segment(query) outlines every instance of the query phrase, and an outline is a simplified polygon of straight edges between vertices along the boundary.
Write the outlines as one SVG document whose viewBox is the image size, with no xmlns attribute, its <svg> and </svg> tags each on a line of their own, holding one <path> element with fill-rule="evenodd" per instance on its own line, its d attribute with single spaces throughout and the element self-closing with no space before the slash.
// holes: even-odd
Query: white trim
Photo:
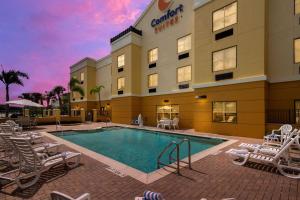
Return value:
<svg viewBox="0 0 300 200">
<path fill-rule="evenodd" d="M 162 92 L 150 93 L 152 94 L 147 93 L 140 95 L 131 93 L 127 93 L 122 95 L 113 95 L 112 94 L 111 99 L 117 98 L 128 97 L 143 97 L 156 96 L 167 95 L 178 94 L 183 93 L 194 92 L 194 89 L 192 88 L 187 88 L 189 89 L 184 89 L 180 90 L 178 89 L 170 91 Z"/>
<path fill-rule="evenodd" d="M 117 95 L 112 95 L 111 98 L 112 99 L 126 97 L 141 97 L 141 95 L 130 93 L 125 93 L 127 94 Z"/>
<path fill-rule="evenodd" d="M 212 1 L 213 0 L 194 0 L 194 10 L 195 10 L 203 6 Z"/>
<path fill-rule="evenodd" d="M 148 94 L 148 93 L 146 94 L 141 95 L 144 97 L 153 96 L 167 95 L 176 94 L 183 93 L 194 92 L 194 89 L 193 88 L 189 88 L 187 89 L 183 89 L 179 90 L 179 89 L 163 92 L 159 92 Z"/>
<path fill-rule="evenodd" d="M 199 84 L 194 84 L 192 87 L 195 89 L 200 88 L 204 88 L 220 86 L 227 85 L 237 84 L 244 83 L 260 81 L 267 81 L 267 77 L 266 75 L 262 75 L 260 76 L 256 76 L 244 78 L 229 80 L 220 81 L 216 82 L 211 82 Z"/>
</svg>

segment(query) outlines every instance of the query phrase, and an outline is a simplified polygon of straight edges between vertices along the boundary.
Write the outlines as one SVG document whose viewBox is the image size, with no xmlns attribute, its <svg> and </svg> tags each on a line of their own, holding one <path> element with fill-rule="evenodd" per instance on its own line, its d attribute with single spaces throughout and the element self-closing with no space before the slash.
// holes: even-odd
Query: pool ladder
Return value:
<svg viewBox="0 0 300 200">
<path fill-rule="evenodd" d="M 157 169 L 159 169 L 161 165 L 164 166 L 166 166 L 175 169 L 177 174 L 180 175 L 180 163 L 183 163 L 188 165 L 190 170 L 191 168 L 192 170 L 191 161 L 191 144 L 190 139 L 184 138 L 186 139 L 184 139 L 177 143 L 178 142 L 173 141 L 168 145 L 164 148 L 164 149 L 159 155 L 157 159 Z M 185 160 L 180 160 L 180 149 L 182 144 L 186 142 L 188 145 L 188 162 L 184 161 Z M 161 159 L 164 154 L 170 149 L 172 149 L 171 150 L 168 156 L 169 160 L 169 163 L 167 164 L 162 162 Z M 176 158 L 173 158 L 172 154 L 176 151 Z M 173 162 L 176 163 L 176 166 L 173 166 L 172 164 Z"/>
<path fill-rule="evenodd" d="M 62 136 L 63 134 L 63 130 L 61 125 L 60 120 L 56 120 L 56 131 L 60 131 L 61 133 Z"/>
</svg>

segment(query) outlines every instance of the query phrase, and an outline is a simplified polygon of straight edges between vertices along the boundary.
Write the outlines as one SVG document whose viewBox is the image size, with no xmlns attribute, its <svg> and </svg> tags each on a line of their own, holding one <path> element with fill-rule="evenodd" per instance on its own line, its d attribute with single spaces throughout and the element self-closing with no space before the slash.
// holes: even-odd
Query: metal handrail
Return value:
<svg viewBox="0 0 300 200">
<path fill-rule="evenodd" d="M 191 144 L 190 139 L 186 138 L 185 138 L 179 142 L 178 145 L 180 146 L 185 142 L 189 143 L 188 144 L 188 162 L 182 161 L 180 162 L 182 162 L 189 165 L 189 169 L 192 169 L 191 162 Z M 172 156 L 172 155 L 176 149 L 175 147 L 169 154 L 169 162 L 171 165 L 172 161 L 176 161 Z"/>
<path fill-rule="evenodd" d="M 61 128 L 60 129 L 61 134 L 63 134 L 63 130 L 61 125 L 60 120 L 56 120 L 56 131 L 60 131 L 57 129 Z"/>
<path fill-rule="evenodd" d="M 180 162 L 182 162 L 189 165 L 189 169 L 192 169 L 191 162 L 191 143 L 189 139 L 186 138 L 184 139 L 178 143 L 174 141 L 173 141 L 168 145 L 164 148 L 164 149 L 159 155 L 157 159 L 157 167 L 159 170 L 160 166 L 161 165 L 168 166 L 168 167 L 176 169 L 178 175 L 180 175 Z M 180 147 L 184 142 L 188 142 L 188 162 L 182 161 L 180 159 Z M 169 154 L 169 164 L 162 163 L 160 160 L 167 150 L 171 148 L 173 145 L 174 147 Z M 172 161 L 176 161 L 177 166 L 175 167 L 171 165 L 172 163 Z M 172 155 L 175 151 L 176 149 L 176 159 L 173 158 Z"/>
</svg>

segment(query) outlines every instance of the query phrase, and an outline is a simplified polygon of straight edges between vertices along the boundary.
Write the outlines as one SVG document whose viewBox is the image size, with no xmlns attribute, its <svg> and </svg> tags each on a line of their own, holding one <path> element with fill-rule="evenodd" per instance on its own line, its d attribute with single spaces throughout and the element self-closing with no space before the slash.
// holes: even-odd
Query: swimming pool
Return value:
<svg viewBox="0 0 300 200">
<path fill-rule="evenodd" d="M 191 151 L 192 155 L 200 152 L 220 144 L 226 141 L 222 139 L 190 136 L 184 135 L 139 129 L 116 127 L 108 127 L 110 128 L 105 128 L 95 131 L 82 131 L 78 132 L 74 131 L 61 134 L 57 134 L 57 136 L 73 143 L 122 163 L 145 173 L 150 173 L 157 170 L 157 158 L 166 146 L 173 141 L 178 142 L 185 138 L 191 139 Z M 187 143 L 184 143 L 180 149 L 180 158 L 182 159 L 188 157 L 188 152 Z M 165 153 L 161 160 L 166 164 L 168 161 L 168 152 Z"/>
</svg>

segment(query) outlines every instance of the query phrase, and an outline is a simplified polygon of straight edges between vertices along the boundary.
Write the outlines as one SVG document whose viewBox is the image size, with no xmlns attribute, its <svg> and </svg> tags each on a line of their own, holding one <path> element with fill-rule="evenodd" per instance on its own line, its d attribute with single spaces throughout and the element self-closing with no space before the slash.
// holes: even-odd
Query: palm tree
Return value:
<svg viewBox="0 0 300 200">
<path fill-rule="evenodd" d="M 61 98 L 63 94 L 66 90 L 63 86 L 55 86 L 52 90 L 52 91 L 55 95 L 57 98 L 58 99 L 60 108 L 62 108 L 62 100 Z"/>
<path fill-rule="evenodd" d="M 69 82 L 68 87 L 70 92 L 69 101 L 69 113 L 71 116 L 71 99 L 74 97 L 74 93 L 78 93 L 82 96 L 86 95 L 84 93 L 84 89 L 80 86 L 78 85 L 82 83 L 77 79 L 73 77 L 72 76 Z"/>
<path fill-rule="evenodd" d="M 101 93 L 102 89 L 106 88 L 102 85 L 99 86 L 97 86 L 93 88 L 90 90 L 90 94 L 93 95 L 94 93 L 94 95 L 98 94 L 99 107 L 100 113 L 101 111 Z"/>
<path fill-rule="evenodd" d="M 46 90 L 44 96 L 46 101 L 47 107 L 48 109 L 50 105 L 50 101 L 53 99 L 56 99 L 56 96 L 54 92 L 53 91 L 49 91 L 48 93 Z"/>
<path fill-rule="evenodd" d="M 29 79 L 28 73 L 27 75 L 26 73 L 19 71 L 13 70 L 5 71 L 4 68 L 0 74 L 0 81 L 4 84 L 6 93 L 6 101 L 9 101 L 10 99 L 10 95 L 9 91 L 10 85 L 17 85 L 24 86 L 24 84 L 22 78 Z M 7 105 L 7 109 L 6 116 L 8 116 L 9 110 L 9 105 Z"/>
<path fill-rule="evenodd" d="M 22 79 L 22 78 L 29 79 L 29 78 L 28 74 L 20 71 L 13 70 L 5 71 L 3 69 L 0 75 L 0 81 L 5 85 L 6 95 L 6 101 L 9 101 L 10 99 L 9 89 L 10 85 L 14 85 L 13 84 L 17 85 L 24 86 Z"/>
</svg>

